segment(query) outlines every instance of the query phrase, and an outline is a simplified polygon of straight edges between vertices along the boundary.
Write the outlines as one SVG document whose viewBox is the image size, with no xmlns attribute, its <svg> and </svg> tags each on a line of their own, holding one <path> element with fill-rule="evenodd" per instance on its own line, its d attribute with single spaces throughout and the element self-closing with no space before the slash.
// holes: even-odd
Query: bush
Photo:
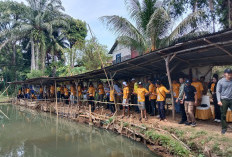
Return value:
<svg viewBox="0 0 232 157">
<path fill-rule="evenodd" d="M 44 72 L 39 70 L 35 70 L 31 71 L 31 72 L 27 74 L 27 78 L 29 79 L 36 78 L 40 77 L 45 76 Z"/>
</svg>

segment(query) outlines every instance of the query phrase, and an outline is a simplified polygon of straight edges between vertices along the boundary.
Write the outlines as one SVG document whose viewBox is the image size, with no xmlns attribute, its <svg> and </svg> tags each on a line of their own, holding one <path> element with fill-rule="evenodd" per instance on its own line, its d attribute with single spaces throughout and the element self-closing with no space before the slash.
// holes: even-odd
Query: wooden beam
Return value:
<svg viewBox="0 0 232 157">
<path fill-rule="evenodd" d="M 55 79 L 55 93 L 56 103 L 56 107 L 57 119 L 58 117 L 58 112 L 57 99 L 57 84 Z"/>
<path fill-rule="evenodd" d="M 210 44 L 214 44 L 213 45 L 227 54 L 232 57 L 232 53 L 228 51 L 219 45 L 215 43 L 213 43 L 207 39 L 205 39 L 203 40 Z"/>
<path fill-rule="evenodd" d="M 166 68 L 167 72 L 168 80 L 170 89 L 172 104 L 172 118 L 175 119 L 175 107 L 174 96 L 172 84 L 170 72 L 169 65 L 171 57 L 170 55 L 168 56 L 164 59 L 165 61 Z"/>
</svg>

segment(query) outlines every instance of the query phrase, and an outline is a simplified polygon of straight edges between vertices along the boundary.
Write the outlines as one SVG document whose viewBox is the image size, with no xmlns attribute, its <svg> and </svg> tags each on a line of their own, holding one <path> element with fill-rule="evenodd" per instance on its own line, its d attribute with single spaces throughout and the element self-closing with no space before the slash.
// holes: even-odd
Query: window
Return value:
<svg viewBox="0 0 232 157">
<path fill-rule="evenodd" d="M 121 62 L 121 53 L 120 53 L 116 55 L 116 64 Z"/>
</svg>

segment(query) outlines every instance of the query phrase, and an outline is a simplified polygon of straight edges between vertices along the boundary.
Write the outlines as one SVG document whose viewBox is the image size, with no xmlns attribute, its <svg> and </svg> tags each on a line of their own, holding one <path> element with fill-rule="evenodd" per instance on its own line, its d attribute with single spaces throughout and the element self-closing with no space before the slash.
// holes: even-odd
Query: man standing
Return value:
<svg viewBox="0 0 232 157">
<path fill-rule="evenodd" d="M 202 105 L 201 104 L 202 96 L 204 89 L 202 83 L 198 81 L 196 77 L 195 78 L 194 76 L 193 81 L 191 85 L 195 87 L 197 94 L 197 98 L 198 98 L 196 106 Z"/>
<path fill-rule="evenodd" d="M 183 98 L 185 97 L 183 97 L 184 95 L 184 90 L 185 86 L 184 79 L 185 78 L 181 77 L 179 79 L 180 84 L 179 93 L 178 99 L 177 97 L 176 102 L 180 107 L 181 115 L 181 122 L 180 120 L 179 124 L 185 124 L 185 123 L 187 120 L 187 118 L 185 110 Z"/>
<path fill-rule="evenodd" d="M 166 93 L 169 93 L 170 91 L 166 89 L 167 88 L 163 86 L 159 80 L 156 81 L 156 85 L 157 89 L 156 87 L 157 99 L 157 103 L 160 117 L 160 121 L 162 121 L 163 119 L 163 121 L 167 122 L 166 116 L 165 113 L 165 107 Z"/>
<path fill-rule="evenodd" d="M 91 112 L 94 112 L 95 108 L 94 98 L 95 96 L 95 89 L 92 83 L 90 83 L 89 88 L 87 92 L 89 95 L 89 103 L 91 106 Z"/>
<path fill-rule="evenodd" d="M 194 127 L 196 126 L 196 122 L 194 114 L 194 107 L 197 103 L 198 98 L 197 91 L 195 87 L 190 84 L 192 83 L 188 80 L 186 80 L 186 85 L 184 89 L 184 98 L 185 104 L 184 102 L 185 107 L 185 111 L 187 116 L 187 122 L 184 124 L 189 125 L 190 125 Z"/>
<path fill-rule="evenodd" d="M 176 104 L 176 101 L 179 95 L 179 92 L 180 84 L 176 82 L 178 81 L 174 80 L 173 81 L 172 85 L 173 89 L 174 99 L 175 103 L 175 107 L 176 113 L 180 113 L 180 106 L 177 102 Z"/>
<path fill-rule="evenodd" d="M 148 81 L 150 85 L 149 86 L 149 98 L 151 106 L 151 116 L 154 116 L 156 111 L 156 100 L 157 96 L 156 95 L 156 91 L 155 93 L 156 89 L 155 86 L 150 79 Z"/>
<path fill-rule="evenodd" d="M 130 110 L 128 105 L 129 99 L 129 88 L 127 84 L 127 82 L 123 82 L 123 88 L 124 86 L 123 91 L 123 118 L 125 115 L 125 109 L 127 106 L 128 110 L 128 118 L 130 115 Z"/>
<path fill-rule="evenodd" d="M 145 106 L 145 96 L 148 95 L 149 95 L 149 93 L 146 88 L 143 87 L 142 82 L 139 82 L 138 85 L 138 87 L 135 93 L 136 95 L 137 93 L 138 100 L 139 108 L 141 111 L 141 117 L 138 119 L 141 121 L 143 117 L 144 117 L 147 122 L 147 118 Z"/>
<path fill-rule="evenodd" d="M 232 111 L 232 70 L 230 69 L 225 69 L 224 74 L 224 78 L 223 78 L 218 82 L 216 90 L 217 98 L 219 107 L 220 105 L 221 107 L 221 121 L 222 129 L 221 133 L 224 134 L 225 134 L 227 130 L 226 115 L 228 109 L 229 107 Z"/>
</svg>

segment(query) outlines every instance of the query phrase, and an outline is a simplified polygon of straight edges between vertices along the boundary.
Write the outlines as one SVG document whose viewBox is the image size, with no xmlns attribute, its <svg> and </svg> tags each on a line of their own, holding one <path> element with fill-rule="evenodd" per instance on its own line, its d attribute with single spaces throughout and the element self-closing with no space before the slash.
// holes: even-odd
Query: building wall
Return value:
<svg viewBox="0 0 232 157">
<path fill-rule="evenodd" d="M 116 56 L 120 54 L 121 54 L 121 62 L 127 60 L 131 58 L 131 49 L 122 45 L 118 44 L 114 50 L 112 54 L 113 56 L 113 62 L 115 65 L 116 61 Z"/>
</svg>

